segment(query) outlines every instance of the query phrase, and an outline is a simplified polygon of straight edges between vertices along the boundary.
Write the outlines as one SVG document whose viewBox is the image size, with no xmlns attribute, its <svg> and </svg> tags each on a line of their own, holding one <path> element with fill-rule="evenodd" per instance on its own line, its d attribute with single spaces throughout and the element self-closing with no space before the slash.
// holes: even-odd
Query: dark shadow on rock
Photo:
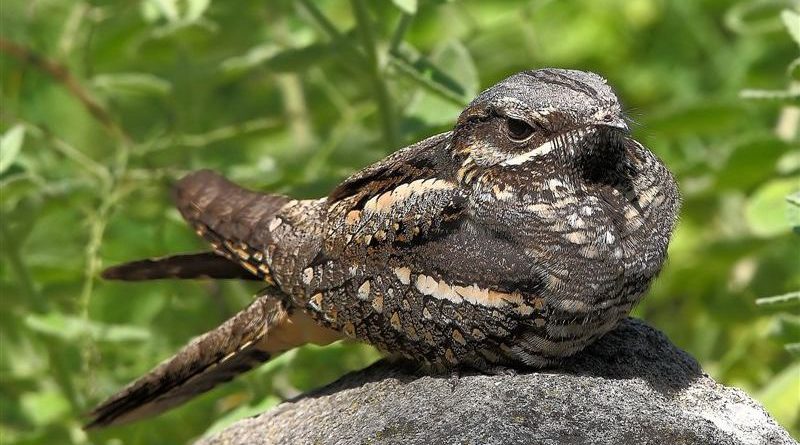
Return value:
<svg viewBox="0 0 800 445">
<path fill-rule="evenodd" d="M 582 351 L 557 365 L 543 369 L 517 368 L 511 369 L 512 373 L 521 375 L 537 373 L 578 375 L 614 379 L 642 379 L 654 390 L 667 395 L 687 387 L 696 379 L 705 375 L 695 359 L 672 344 L 664 334 L 637 319 L 627 317 L 613 330 Z M 452 380 L 455 385 L 462 377 L 486 375 L 474 370 L 461 370 L 454 373 L 430 374 L 413 362 L 396 359 L 383 359 L 356 373 L 347 375 L 325 387 L 305 393 L 288 401 L 293 402 L 303 399 L 329 395 L 335 392 L 355 388 L 368 383 L 390 378 L 405 383 L 427 376 L 437 379 Z"/>
<path fill-rule="evenodd" d="M 558 368 L 550 371 L 614 379 L 623 379 L 640 378 L 647 382 L 653 390 L 668 394 L 679 391 L 691 385 L 693 381 L 705 375 L 698 362 L 686 352 L 678 348 L 661 332 L 636 319 L 629 318 L 622 321 L 618 327 L 579 353 L 565 360 Z"/>
</svg>

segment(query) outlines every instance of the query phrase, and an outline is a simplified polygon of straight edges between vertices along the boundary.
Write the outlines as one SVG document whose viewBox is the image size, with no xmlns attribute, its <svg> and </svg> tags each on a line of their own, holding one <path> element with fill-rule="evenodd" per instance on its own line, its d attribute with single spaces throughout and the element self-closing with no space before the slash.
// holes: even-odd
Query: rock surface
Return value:
<svg viewBox="0 0 800 445">
<path fill-rule="evenodd" d="M 458 376 L 419 376 L 410 368 L 382 361 L 364 370 L 349 374 L 333 384 L 284 403 L 265 413 L 236 423 L 220 433 L 200 441 L 202 445 L 239 444 L 542 444 L 721 444 L 781 445 L 797 443 L 754 401 L 741 391 L 720 385 L 704 374 L 695 360 L 672 344 L 663 334 L 639 321 L 628 318 L 615 330 L 555 370 L 496 376 L 463 373 Z"/>
</svg>

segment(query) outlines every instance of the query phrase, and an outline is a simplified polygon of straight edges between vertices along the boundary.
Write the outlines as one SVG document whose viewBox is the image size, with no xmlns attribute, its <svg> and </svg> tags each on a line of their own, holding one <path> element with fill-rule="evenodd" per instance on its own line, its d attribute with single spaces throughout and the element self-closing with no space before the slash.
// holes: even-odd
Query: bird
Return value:
<svg viewBox="0 0 800 445">
<path fill-rule="evenodd" d="M 175 205 L 185 220 L 211 246 L 209 251 L 136 261 L 105 269 L 104 279 L 133 281 L 163 279 L 251 279 L 265 283 L 250 305 L 215 329 L 192 340 L 183 349 L 97 406 L 90 414 L 86 428 L 106 427 L 152 416 L 179 405 L 295 347 L 308 343 L 324 345 L 344 338 L 364 342 L 389 355 L 407 359 L 433 372 L 467 368 L 489 373 L 515 368 L 540 369 L 555 366 L 613 329 L 641 299 L 663 265 L 680 206 L 680 194 L 672 173 L 655 154 L 633 138 L 619 98 L 605 79 L 594 73 L 568 69 L 546 68 L 516 73 L 480 93 L 460 114 L 452 130 L 407 146 L 350 176 L 323 198 L 302 200 L 244 189 L 211 170 L 194 171 L 176 182 L 173 191 Z"/>
</svg>

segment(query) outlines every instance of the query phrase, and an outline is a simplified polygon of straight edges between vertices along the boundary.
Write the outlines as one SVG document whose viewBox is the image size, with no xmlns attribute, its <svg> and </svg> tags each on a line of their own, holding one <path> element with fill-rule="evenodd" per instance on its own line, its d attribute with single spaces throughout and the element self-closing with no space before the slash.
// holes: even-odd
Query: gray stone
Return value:
<svg viewBox="0 0 800 445">
<path fill-rule="evenodd" d="M 439 376 L 418 375 L 411 366 L 382 361 L 366 369 L 349 374 L 333 384 L 284 403 L 265 413 L 236 423 L 220 433 L 200 441 L 202 445 L 235 444 L 500 444 L 704 444 L 735 444 L 776 445 L 797 443 L 759 405 L 740 390 L 722 386 L 704 374 L 693 358 L 673 345 L 663 334 L 640 321 L 628 319 L 616 329 L 576 356 L 564 362 L 558 369 L 492 376 L 469 373 Z"/>
</svg>

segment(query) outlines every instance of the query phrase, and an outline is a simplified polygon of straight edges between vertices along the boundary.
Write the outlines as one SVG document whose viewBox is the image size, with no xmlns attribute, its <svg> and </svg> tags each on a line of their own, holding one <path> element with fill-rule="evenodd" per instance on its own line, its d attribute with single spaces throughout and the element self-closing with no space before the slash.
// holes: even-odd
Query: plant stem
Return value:
<svg viewBox="0 0 800 445">
<path fill-rule="evenodd" d="M 46 301 L 43 300 L 41 296 L 36 290 L 30 274 L 19 253 L 19 247 L 14 236 L 10 232 L 4 223 L 0 221 L 0 244 L 17 278 L 19 285 L 31 303 L 35 311 L 42 313 L 46 312 L 47 306 Z"/>
<path fill-rule="evenodd" d="M 398 138 L 396 120 L 387 86 L 383 79 L 383 73 L 380 65 L 375 37 L 367 9 L 363 0 L 350 0 L 356 20 L 360 36 L 367 58 L 370 79 L 377 101 L 384 139 L 390 149 L 396 148 L 399 142 Z"/>
<path fill-rule="evenodd" d="M 22 45 L 0 37 L 0 52 L 15 58 L 23 62 L 28 63 L 51 77 L 60 84 L 85 107 L 88 112 L 92 116 L 115 137 L 130 141 L 129 135 L 114 121 L 109 112 L 70 72 L 65 66 L 43 56 Z"/>
<path fill-rule="evenodd" d="M 470 100 L 465 100 L 464 96 L 431 79 L 425 74 L 421 72 L 403 56 L 398 54 L 389 54 L 391 65 L 396 68 L 398 73 L 402 74 L 422 87 L 448 101 L 460 107 L 465 106 Z"/>
<path fill-rule="evenodd" d="M 337 40 L 342 38 L 341 33 L 336 28 L 333 23 L 328 20 L 322 12 L 318 9 L 316 5 L 309 0 L 299 0 L 298 3 L 303 7 L 326 34 L 333 40 Z"/>
<path fill-rule="evenodd" d="M 389 48 L 389 54 L 395 54 L 400 46 L 403 42 L 403 39 L 413 19 L 413 16 L 403 12 L 392 36 Z"/>
<path fill-rule="evenodd" d="M 169 138 L 159 139 L 146 149 L 138 150 L 135 154 L 139 156 L 160 150 L 175 147 L 201 148 L 214 143 L 260 131 L 277 128 L 281 124 L 280 120 L 268 118 L 260 118 L 216 128 L 204 133 L 196 134 L 182 134 Z"/>
<path fill-rule="evenodd" d="M 19 245 L 4 223 L 0 223 L 0 245 L 17 277 L 21 288 L 36 313 L 45 314 L 49 311 L 48 303 L 37 290 L 28 270 L 19 253 Z M 82 409 L 69 372 L 70 367 L 67 363 L 66 350 L 49 338 L 42 338 L 42 344 L 46 351 L 52 370 L 53 376 L 74 410 Z"/>
</svg>

